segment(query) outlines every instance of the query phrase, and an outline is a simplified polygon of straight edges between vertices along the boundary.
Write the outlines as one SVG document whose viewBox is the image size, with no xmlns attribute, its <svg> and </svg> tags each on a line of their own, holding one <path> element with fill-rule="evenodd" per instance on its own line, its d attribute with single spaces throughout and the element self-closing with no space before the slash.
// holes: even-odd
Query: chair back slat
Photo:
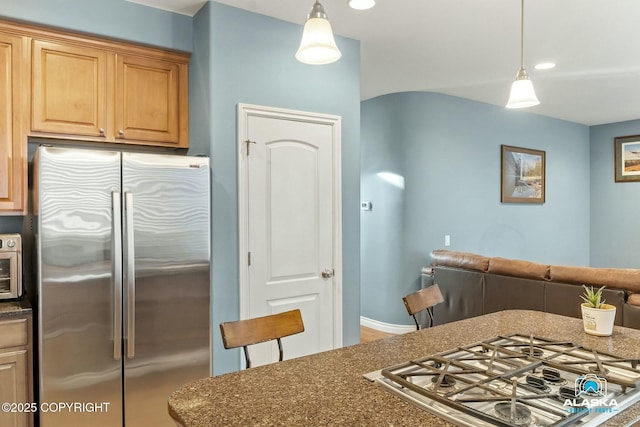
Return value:
<svg viewBox="0 0 640 427">
<path fill-rule="evenodd" d="M 304 331 L 304 325 L 302 320 L 301 313 L 299 309 L 289 311 L 267 316 L 236 321 L 220 323 L 220 328 L 225 349 L 236 348 L 268 341 L 299 333 Z"/>
<path fill-rule="evenodd" d="M 444 299 L 438 285 L 436 284 L 429 287 L 425 288 L 404 297 L 403 298 L 404 303 L 409 315 L 413 315 L 428 308 L 436 305 L 444 301 Z"/>
</svg>

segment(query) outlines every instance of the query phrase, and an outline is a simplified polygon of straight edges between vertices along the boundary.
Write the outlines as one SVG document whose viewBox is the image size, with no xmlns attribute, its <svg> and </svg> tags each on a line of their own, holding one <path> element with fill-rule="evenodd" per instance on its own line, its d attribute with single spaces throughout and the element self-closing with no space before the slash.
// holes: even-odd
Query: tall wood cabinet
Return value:
<svg viewBox="0 0 640 427">
<path fill-rule="evenodd" d="M 24 96 L 23 78 L 26 71 L 23 57 L 25 45 L 25 38 L 0 32 L 0 214 L 26 214 L 27 152 L 26 141 L 23 135 L 24 128 L 23 123 L 25 101 Z"/>
<path fill-rule="evenodd" d="M 26 213 L 27 154 L 27 140 L 28 136 L 56 140 L 61 139 L 79 144 L 94 143 L 130 144 L 178 149 L 188 149 L 188 72 L 189 54 L 28 25 L 0 19 L 0 215 Z"/>
<path fill-rule="evenodd" d="M 31 314 L 23 316 L 9 317 L 0 319 L 0 402 L 4 403 L 25 405 L 33 402 L 32 373 L 32 360 L 31 345 L 32 333 Z M 34 408 L 30 407 L 25 410 L 24 406 L 10 406 L 0 411 L 0 425 L 8 427 L 27 427 L 33 425 Z"/>
</svg>

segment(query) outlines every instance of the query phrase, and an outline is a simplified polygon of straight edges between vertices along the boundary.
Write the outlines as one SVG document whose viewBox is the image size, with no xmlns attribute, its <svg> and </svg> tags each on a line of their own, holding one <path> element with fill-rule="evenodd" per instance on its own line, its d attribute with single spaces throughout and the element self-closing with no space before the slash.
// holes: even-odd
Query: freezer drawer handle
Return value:
<svg viewBox="0 0 640 427">
<path fill-rule="evenodd" d="M 114 304 L 113 313 L 114 331 L 113 329 L 114 349 L 114 353 L 113 358 L 120 361 L 122 353 L 122 234 L 121 211 L 121 193 L 113 191 L 112 195 L 112 255 Z"/>
<path fill-rule="evenodd" d="M 126 348 L 127 358 L 132 359 L 135 355 L 135 270 L 133 214 L 133 194 L 129 192 L 125 192 L 125 221 L 126 251 L 125 255 L 126 263 L 127 308 L 126 327 L 127 331 Z"/>
</svg>

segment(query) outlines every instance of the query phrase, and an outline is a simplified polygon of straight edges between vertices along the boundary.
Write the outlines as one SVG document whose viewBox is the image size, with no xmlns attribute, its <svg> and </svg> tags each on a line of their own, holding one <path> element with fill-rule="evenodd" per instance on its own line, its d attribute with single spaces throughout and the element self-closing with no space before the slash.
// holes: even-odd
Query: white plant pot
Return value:
<svg viewBox="0 0 640 427">
<path fill-rule="evenodd" d="M 581 308 L 584 327 L 584 331 L 588 334 L 599 336 L 608 336 L 612 335 L 613 328 L 616 312 L 616 307 L 609 304 L 603 304 L 601 308 L 597 309 L 590 307 L 585 303 L 581 303 Z"/>
</svg>

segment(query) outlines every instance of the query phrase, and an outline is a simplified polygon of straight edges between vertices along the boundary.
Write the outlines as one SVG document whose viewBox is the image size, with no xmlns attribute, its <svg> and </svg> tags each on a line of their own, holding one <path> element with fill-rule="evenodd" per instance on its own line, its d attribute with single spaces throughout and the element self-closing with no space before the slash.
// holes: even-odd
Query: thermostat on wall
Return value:
<svg viewBox="0 0 640 427">
<path fill-rule="evenodd" d="M 365 201 L 361 202 L 361 210 L 366 211 L 371 211 L 372 209 L 372 202 L 370 201 Z"/>
</svg>

